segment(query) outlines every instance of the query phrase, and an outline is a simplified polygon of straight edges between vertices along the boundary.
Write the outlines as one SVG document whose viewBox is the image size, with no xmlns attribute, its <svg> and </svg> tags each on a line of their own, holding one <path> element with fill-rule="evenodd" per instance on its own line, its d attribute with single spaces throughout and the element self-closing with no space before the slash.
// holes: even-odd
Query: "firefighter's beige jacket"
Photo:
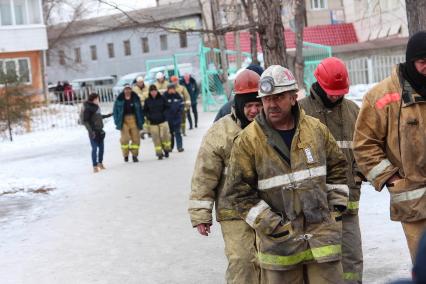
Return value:
<svg viewBox="0 0 426 284">
<path fill-rule="evenodd" d="M 259 239 L 259 261 L 262 268 L 275 270 L 285 270 L 294 269 L 296 265 L 313 261 L 326 262 L 339 260 L 341 256 L 341 224 L 335 211 L 338 206 L 343 211 L 347 205 L 349 189 L 346 183 L 346 159 L 328 129 L 319 120 L 308 116 L 296 105 L 293 109 L 297 125 L 291 148 L 289 150 L 278 132 L 270 127 L 263 112 L 248 126 L 241 132 L 235 142 L 232 150 L 226 184 L 226 197 L 232 202 L 242 218 L 255 229 Z"/>
<path fill-rule="evenodd" d="M 356 120 L 359 112 L 359 107 L 353 102 L 344 98 L 341 103 L 332 108 L 327 108 L 315 91 L 311 87 L 310 95 L 300 100 L 299 103 L 308 115 L 315 117 L 328 127 L 340 148 L 345 155 L 348 165 L 348 169 L 346 175 L 350 192 L 347 213 L 358 214 L 360 196 L 361 180 L 359 173 L 353 154 L 352 143 Z"/>
<path fill-rule="evenodd" d="M 234 208 L 223 197 L 223 189 L 230 155 L 234 139 L 241 130 L 241 128 L 234 114 L 229 114 L 218 121 L 210 128 L 203 138 L 198 154 L 192 179 L 191 191 L 189 205 L 189 212 L 192 225 L 196 226 L 203 223 L 212 224 L 212 209 L 215 204 L 216 215 L 217 221 L 230 220 L 241 220 Z"/>
<path fill-rule="evenodd" d="M 388 179 L 397 173 L 404 178 L 395 182 L 393 186 L 388 188 L 390 195 L 391 220 L 409 222 L 426 219 L 426 100 L 414 92 L 411 86 L 399 74 L 399 68 L 395 66 L 390 77 L 386 78 L 365 95 L 356 125 L 356 129 L 354 137 L 354 154 L 358 165 L 361 171 L 377 190 L 381 191 Z"/>
</svg>

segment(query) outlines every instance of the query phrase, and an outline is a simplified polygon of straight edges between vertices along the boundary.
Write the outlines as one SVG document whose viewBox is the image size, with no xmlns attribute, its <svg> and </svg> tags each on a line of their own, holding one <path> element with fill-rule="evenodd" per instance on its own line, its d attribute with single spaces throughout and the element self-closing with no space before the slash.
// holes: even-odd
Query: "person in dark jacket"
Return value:
<svg viewBox="0 0 426 284">
<path fill-rule="evenodd" d="M 180 80 L 180 84 L 185 87 L 187 89 L 191 99 L 191 107 L 194 118 L 195 129 L 196 128 L 198 127 L 198 117 L 197 104 L 197 100 L 199 95 L 199 91 L 196 80 L 190 75 L 191 74 L 185 73 L 183 79 Z M 193 129 L 193 122 L 190 111 L 188 110 L 187 114 L 187 118 L 190 126 L 190 129 Z"/>
<path fill-rule="evenodd" d="M 103 119 L 107 118 L 112 116 L 112 114 L 102 115 L 99 105 L 99 96 L 96 92 L 89 95 L 89 96 L 87 101 L 83 103 L 82 116 L 82 121 L 88 132 L 92 150 L 91 154 L 92 158 L 93 169 L 95 173 L 101 170 L 105 169 L 103 162 L 104 146 L 105 132 L 103 129 Z"/>
<path fill-rule="evenodd" d="M 214 122 L 218 121 L 221 118 L 231 113 L 232 107 L 235 103 L 234 99 L 232 98 L 220 108 L 214 120 Z M 261 76 L 264 70 L 260 65 L 255 64 L 251 64 L 245 69 L 251 70 L 255 72 Z"/>
<path fill-rule="evenodd" d="M 169 105 L 169 107 L 166 113 L 166 117 L 169 124 L 170 131 L 171 135 L 171 148 L 173 151 L 174 145 L 174 141 L 176 138 L 176 141 L 178 152 L 183 152 L 184 150 L 182 145 L 181 124 L 182 114 L 184 110 L 184 103 L 181 95 L 177 93 L 174 84 L 169 84 L 167 87 L 167 91 L 163 94 Z"/>
<path fill-rule="evenodd" d="M 163 159 L 163 155 L 167 158 L 169 157 L 169 153 L 171 149 L 170 132 L 169 126 L 166 117 L 166 113 L 169 107 L 167 100 L 159 93 L 155 85 L 150 85 L 148 98 L 144 101 L 144 113 L 146 117 L 149 122 L 149 133 L 151 134 L 152 140 L 154 144 L 156 154 L 159 160 Z"/>
<path fill-rule="evenodd" d="M 124 161 L 128 163 L 130 151 L 132 154 L 133 162 L 138 162 L 138 157 L 140 145 L 140 130 L 142 129 L 144 122 L 144 116 L 140 100 L 137 94 L 133 91 L 128 83 L 124 88 L 123 92 L 118 96 L 114 104 L 113 110 L 114 120 L 117 129 L 121 131 L 121 136 L 120 140 Z"/>
</svg>

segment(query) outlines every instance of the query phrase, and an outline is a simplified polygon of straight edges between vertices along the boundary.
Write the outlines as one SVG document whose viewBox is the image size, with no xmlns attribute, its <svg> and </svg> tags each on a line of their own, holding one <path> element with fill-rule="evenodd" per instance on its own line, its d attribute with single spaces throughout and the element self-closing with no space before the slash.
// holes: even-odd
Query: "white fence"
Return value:
<svg viewBox="0 0 426 284">
<path fill-rule="evenodd" d="M 390 55 L 388 56 L 375 56 L 358 58 L 347 60 L 345 62 L 348 68 L 350 79 L 351 85 L 364 84 L 369 84 L 379 82 L 384 79 L 390 75 L 393 67 L 397 64 L 405 61 L 405 55 Z"/>
<path fill-rule="evenodd" d="M 90 93 L 89 90 L 69 93 L 59 92 L 51 92 L 49 93 L 47 102 L 37 103 L 33 104 L 30 113 L 30 120 L 17 124 L 12 125 L 12 135 L 21 135 L 29 132 L 44 131 L 56 128 L 61 128 L 74 127 L 79 125 L 80 113 L 83 102 L 85 101 Z M 109 87 L 104 89 L 97 89 L 97 93 L 100 95 L 101 107 L 104 113 L 111 111 L 115 97 Z M 9 133 L 7 129 L 4 131 L 0 131 L 0 141 L 9 139 Z M 4 129 L 4 124 L 1 128 Z"/>
</svg>

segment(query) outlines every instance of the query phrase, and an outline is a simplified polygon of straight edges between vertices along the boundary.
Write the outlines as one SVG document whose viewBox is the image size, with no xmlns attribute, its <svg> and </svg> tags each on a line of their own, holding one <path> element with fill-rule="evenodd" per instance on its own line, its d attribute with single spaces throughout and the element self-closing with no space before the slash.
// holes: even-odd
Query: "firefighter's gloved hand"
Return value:
<svg viewBox="0 0 426 284">
<path fill-rule="evenodd" d="M 198 226 L 197 224 L 197 229 L 200 234 L 206 236 L 208 236 L 210 232 L 210 226 L 212 226 L 212 224 L 199 224 Z"/>
</svg>

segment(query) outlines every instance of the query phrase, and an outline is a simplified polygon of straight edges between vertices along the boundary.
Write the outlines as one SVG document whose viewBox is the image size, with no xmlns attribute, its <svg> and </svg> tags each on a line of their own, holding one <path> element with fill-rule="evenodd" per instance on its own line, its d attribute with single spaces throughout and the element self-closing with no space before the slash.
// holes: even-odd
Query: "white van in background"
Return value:
<svg viewBox="0 0 426 284">
<path fill-rule="evenodd" d="M 113 92 L 114 96 L 118 96 L 122 91 L 124 87 L 124 85 L 128 84 L 132 85 L 136 83 L 136 78 L 140 76 L 144 77 L 146 73 L 147 72 L 137 72 L 133 73 L 127 74 L 121 77 L 120 78 L 117 82 L 113 88 Z"/>
<path fill-rule="evenodd" d="M 151 84 L 155 82 L 155 77 L 158 72 L 162 72 L 165 76 L 168 81 L 170 79 L 169 78 L 175 74 L 175 66 L 173 65 L 166 65 L 168 66 L 164 66 L 154 67 L 148 70 L 147 74 L 145 77 L 145 81 L 147 84 Z M 200 78 L 199 73 L 197 69 L 196 71 L 192 64 L 193 63 L 182 63 L 177 65 L 178 67 L 178 72 L 179 76 L 183 76 L 186 73 L 191 74 L 198 83 Z"/>
</svg>

